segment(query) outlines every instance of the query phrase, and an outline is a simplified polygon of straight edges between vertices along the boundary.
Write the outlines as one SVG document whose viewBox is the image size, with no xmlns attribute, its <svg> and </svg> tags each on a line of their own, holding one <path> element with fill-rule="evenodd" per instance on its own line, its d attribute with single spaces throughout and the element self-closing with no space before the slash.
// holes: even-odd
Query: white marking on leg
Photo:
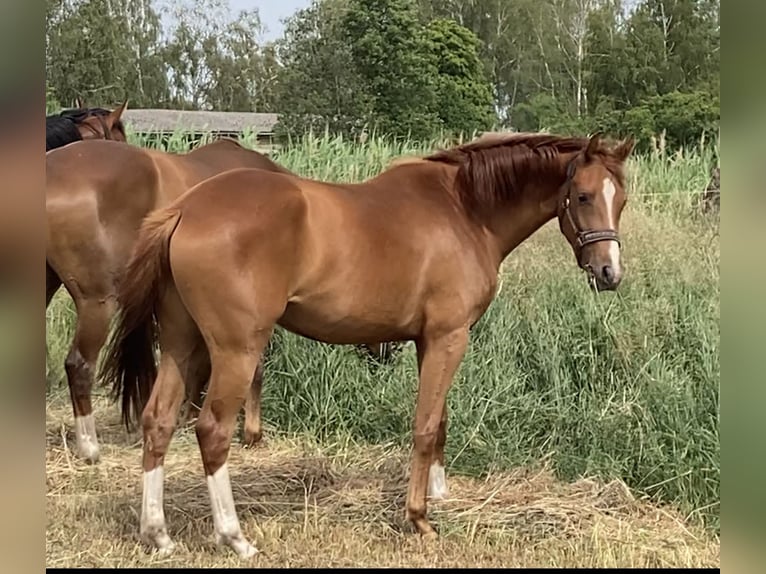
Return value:
<svg viewBox="0 0 766 574">
<path fill-rule="evenodd" d="M 79 456 L 84 459 L 93 462 L 99 461 L 99 449 L 93 413 L 85 416 L 75 417 L 75 428 L 77 451 Z"/>
<path fill-rule="evenodd" d="M 246 540 L 242 533 L 234 504 L 227 464 L 226 462 L 212 475 L 207 476 L 207 480 L 216 535 L 216 543 L 229 545 L 241 558 L 250 558 L 259 551 Z"/>
<path fill-rule="evenodd" d="M 434 500 L 443 500 L 447 498 L 448 494 L 448 489 L 444 467 L 439 462 L 435 462 L 430 466 L 429 473 L 429 479 L 428 496 Z"/>
<path fill-rule="evenodd" d="M 140 532 L 143 539 L 149 544 L 158 548 L 161 554 L 166 555 L 171 553 L 175 547 L 167 532 L 167 528 L 164 513 L 163 503 L 164 481 L 164 466 L 158 466 L 152 470 L 144 473 L 143 478 L 143 489 L 142 508 Z"/>
</svg>

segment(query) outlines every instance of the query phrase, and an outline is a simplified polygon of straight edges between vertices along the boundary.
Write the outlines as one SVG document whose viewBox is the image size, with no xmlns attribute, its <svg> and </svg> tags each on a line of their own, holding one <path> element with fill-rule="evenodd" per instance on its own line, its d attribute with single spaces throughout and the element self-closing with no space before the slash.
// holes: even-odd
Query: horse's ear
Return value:
<svg viewBox="0 0 766 574">
<path fill-rule="evenodd" d="M 127 107 L 128 101 L 127 98 L 121 105 L 110 113 L 108 117 L 108 121 L 110 126 L 112 126 L 120 120 L 122 115 Z"/>
<path fill-rule="evenodd" d="M 635 145 L 635 140 L 633 136 L 629 136 L 618 144 L 613 151 L 614 155 L 622 162 L 626 160 L 633 150 Z"/>
<path fill-rule="evenodd" d="M 75 101 L 75 104 L 76 108 L 80 109 L 84 109 L 85 107 L 85 105 L 83 100 L 81 97 L 77 97 Z"/>
<path fill-rule="evenodd" d="M 586 160 L 592 159 L 596 154 L 599 149 L 600 145 L 601 136 L 601 132 L 596 132 L 591 135 L 588 145 L 585 152 L 585 156 Z"/>
</svg>

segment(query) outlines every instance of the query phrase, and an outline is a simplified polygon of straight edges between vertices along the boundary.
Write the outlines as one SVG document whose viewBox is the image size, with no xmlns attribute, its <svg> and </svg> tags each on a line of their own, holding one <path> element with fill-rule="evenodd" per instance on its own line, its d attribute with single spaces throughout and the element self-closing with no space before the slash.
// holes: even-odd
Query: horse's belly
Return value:
<svg viewBox="0 0 766 574">
<path fill-rule="evenodd" d="M 419 313 L 407 305 L 402 306 L 380 301 L 376 304 L 360 302 L 356 304 L 347 300 L 329 301 L 319 297 L 309 297 L 290 301 L 279 322 L 281 326 L 302 336 L 332 344 L 359 344 L 410 339 L 418 334 L 420 327 Z"/>
</svg>

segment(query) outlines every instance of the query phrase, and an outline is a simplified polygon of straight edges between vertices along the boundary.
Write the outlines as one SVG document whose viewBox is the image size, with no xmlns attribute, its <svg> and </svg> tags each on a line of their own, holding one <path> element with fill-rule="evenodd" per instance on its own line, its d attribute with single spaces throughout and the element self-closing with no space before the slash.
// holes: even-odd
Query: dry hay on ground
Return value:
<svg viewBox="0 0 766 574">
<path fill-rule="evenodd" d="M 686 524 L 676 513 L 636 500 L 620 481 L 605 483 L 584 479 L 568 485 L 556 480 L 545 470 L 495 474 L 482 480 L 449 474 L 450 500 L 429 504 L 430 516 L 442 534 L 438 542 L 427 546 L 413 534 L 404 519 L 408 455 L 399 449 L 340 447 L 322 449 L 292 440 L 274 438 L 270 432 L 265 445 L 249 451 L 235 441 L 230 455 L 232 486 L 244 533 L 262 550 L 253 564 L 260 567 L 427 567 L 431 566 L 480 567 L 719 567 L 720 543 L 695 526 Z M 229 550 L 215 548 L 209 501 L 194 433 L 184 428 L 176 435 L 167 458 L 165 504 L 170 534 L 179 546 L 168 559 L 148 552 L 137 540 L 141 500 L 140 441 L 123 433 L 116 410 L 99 401 L 96 406 L 102 445 L 102 462 L 94 468 L 76 460 L 69 449 L 73 443 L 68 402 L 58 399 L 48 408 L 46 452 L 47 496 L 46 567 L 244 567 Z"/>
</svg>

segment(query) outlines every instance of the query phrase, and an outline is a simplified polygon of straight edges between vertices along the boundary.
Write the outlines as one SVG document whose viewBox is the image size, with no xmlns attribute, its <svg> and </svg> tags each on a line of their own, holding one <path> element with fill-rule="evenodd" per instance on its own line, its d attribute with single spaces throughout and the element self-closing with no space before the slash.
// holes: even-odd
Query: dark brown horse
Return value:
<svg viewBox="0 0 766 574">
<path fill-rule="evenodd" d="M 76 141 L 95 139 L 105 139 L 126 142 L 126 136 L 125 130 L 121 117 L 127 106 L 127 100 L 119 107 L 112 111 L 102 108 L 89 108 L 81 107 L 63 110 L 59 113 L 46 116 L 46 151 L 60 147 Z"/>
<path fill-rule="evenodd" d="M 334 184 L 252 169 L 233 170 L 200 183 L 186 195 L 145 219 L 119 295 L 121 314 L 101 372 L 122 396 L 125 419 L 141 414 L 144 436 L 141 538 L 166 553 L 173 549 L 163 510 L 163 464 L 186 386 L 194 385 L 203 364 L 212 366 L 208 391 L 195 427 L 212 505 L 216 538 L 246 558 L 257 552 L 241 532 L 226 461 L 238 413 L 275 324 L 308 338 L 336 344 L 413 340 L 417 349 L 419 385 L 413 432 L 414 445 L 405 514 L 423 536 L 437 536 L 427 518 L 426 493 L 437 499 L 447 494 L 443 460 L 447 425 L 446 396 L 469 341 L 469 332 L 495 297 L 499 266 L 516 247 L 547 222 L 558 216 L 560 228 L 596 290 L 616 290 L 622 278 L 618 229 L 625 201 L 623 166 L 633 147 L 632 140 L 607 148 L 596 135 L 590 139 L 537 134 L 494 135 L 417 160 L 402 163 L 361 184 Z M 162 357 L 157 373 L 151 345 L 158 336 Z"/>
</svg>

